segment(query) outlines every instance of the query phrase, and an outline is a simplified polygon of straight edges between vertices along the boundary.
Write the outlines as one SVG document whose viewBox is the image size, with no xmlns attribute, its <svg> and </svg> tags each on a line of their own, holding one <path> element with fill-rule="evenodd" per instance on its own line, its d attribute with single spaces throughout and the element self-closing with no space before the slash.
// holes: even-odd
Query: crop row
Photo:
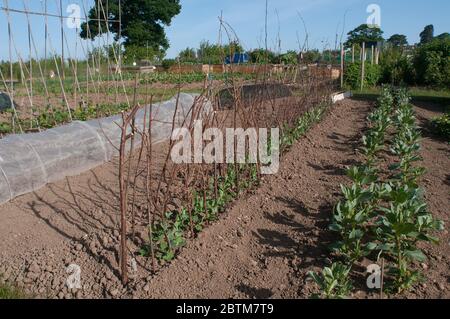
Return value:
<svg viewBox="0 0 450 319">
<path fill-rule="evenodd" d="M 167 262 L 172 260 L 180 249 L 186 244 L 186 237 L 201 232 L 209 224 L 217 220 L 221 212 L 225 210 L 228 204 L 237 198 L 239 194 L 259 185 L 258 168 L 256 164 L 240 164 L 238 165 L 230 165 L 225 169 L 225 173 L 217 179 L 217 184 L 212 176 L 206 184 L 207 187 L 199 187 L 192 195 L 192 202 L 185 207 L 178 210 L 166 212 L 164 218 L 154 222 L 149 228 L 149 234 L 150 242 L 143 247 L 140 254 Z M 316 123 L 321 119 L 328 107 L 328 103 L 323 103 L 305 113 L 296 121 L 292 127 L 285 126 L 281 137 L 280 148 L 282 152 L 286 151 Z M 274 150 L 269 147 L 267 154 L 271 155 Z M 268 144 L 273 145 L 269 140 Z"/>
<path fill-rule="evenodd" d="M 81 121 L 86 121 L 92 119 L 113 115 L 129 109 L 127 102 L 118 104 L 100 104 L 95 106 L 81 107 L 71 110 L 71 112 L 65 109 L 55 109 L 49 106 L 45 110 L 38 112 L 36 109 L 33 113 L 35 116 L 31 119 L 16 118 L 12 110 L 8 110 L 7 113 L 11 113 L 10 116 L 11 122 L 0 122 L 0 136 L 12 133 L 14 132 L 14 127 L 19 127 L 24 131 L 28 131 L 39 128 L 40 129 L 47 129 L 68 123 L 72 120 Z"/>
<path fill-rule="evenodd" d="M 211 80 L 227 81 L 233 78 L 238 78 L 246 80 L 254 79 L 254 74 L 245 74 L 237 73 L 233 74 L 225 73 L 210 74 L 208 79 L 204 73 L 199 72 L 197 73 L 174 74 L 172 73 L 155 73 L 145 74 L 141 80 L 140 79 L 141 84 L 151 84 L 155 83 L 170 84 L 186 84 L 202 82 L 206 80 L 206 79 Z"/>
<path fill-rule="evenodd" d="M 351 293 L 352 285 L 350 275 L 363 258 L 371 258 L 379 264 L 386 262 L 386 272 L 381 269 L 381 291 L 390 294 L 398 294 L 407 291 L 422 278 L 422 274 L 414 266 L 414 262 L 426 262 L 426 256 L 418 247 L 419 242 L 438 243 L 438 239 L 431 234 L 435 231 L 442 230 L 444 226 L 443 222 L 435 220 L 428 209 L 418 182 L 426 170 L 416 164 L 421 160 L 419 153 L 421 136 L 416 123 L 416 118 L 407 91 L 403 89 L 384 88 L 376 109 L 368 118 L 369 129 L 363 137 L 361 151 L 365 158 L 365 164 L 349 168 L 348 175 L 353 181 L 351 186 L 341 185 L 343 199 L 335 206 L 332 223 L 328 229 L 338 234 L 340 240 L 332 244 L 333 256 L 339 261 L 323 269 L 322 274 L 310 273 L 311 278 L 320 286 L 322 298 L 345 298 Z M 391 163 L 386 168 L 383 155 L 387 152 L 391 153 Z"/>
<path fill-rule="evenodd" d="M 124 87 L 121 81 L 133 81 L 136 77 L 136 73 L 123 73 L 119 76 L 114 74 L 108 75 L 95 75 L 88 77 L 84 76 L 72 77 L 68 77 L 60 82 L 59 79 L 46 79 L 45 84 L 38 78 L 34 78 L 32 85 L 29 81 L 16 85 L 15 97 L 22 96 L 27 97 L 27 90 L 31 92 L 35 95 L 45 96 L 50 95 L 59 95 L 63 92 L 68 95 L 72 95 L 77 93 L 86 95 L 99 93 L 108 94 L 123 94 L 125 89 L 129 94 L 134 88 L 130 86 Z M 210 74 L 208 78 L 204 73 L 199 72 L 180 74 L 163 72 L 159 73 L 140 74 L 139 76 L 141 85 L 152 84 L 182 84 L 203 83 L 206 79 L 211 80 L 226 81 L 235 78 L 246 80 L 251 80 L 255 78 L 255 74 L 229 73 L 220 73 Z"/>
</svg>

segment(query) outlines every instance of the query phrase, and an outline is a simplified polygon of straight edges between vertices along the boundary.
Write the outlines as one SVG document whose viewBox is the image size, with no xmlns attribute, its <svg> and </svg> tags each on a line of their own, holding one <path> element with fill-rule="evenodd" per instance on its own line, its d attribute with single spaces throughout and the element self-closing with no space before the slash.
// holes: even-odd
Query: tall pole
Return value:
<svg viewBox="0 0 450 319">
<path fill-rule="evenodd" d="M 48 20 L 47 13 L 48 9 L 47 4 L 47 0 L 45 0 L 44 6 L 46 7 L 44 8 L 45 14 L 45 35 L 44 54 L 44 76 L 47 76 L 47 58 L 48 58 L 47 54 L 48 48 L 47 50 L 47 45 L 48 39 L 47 41 L 48 35 Z"/>
<path fill-rule="evenodd" d="M 109 0 L 107 0 L 106 3 L 106 7 L 105 20 L 107 35 L 107 53 L 106 51 L 107 57 L 107 78 L 108 88 L 109 88 L 110 82 L 110 70 L 111 72 L 110 59 L 109 53 L 110 47 L 110 36 L 109 29 L 110 31 L 109 20 Z M 108 102 L 109 100 L 109 89 L 108 90 Z"/>
<path fill-rule="evenodd" d="M 74 93 L 75 107 L 77 107 L 77 85 L 79 88 L 78 73 L 78 56 L 77 58 L 78 52 L 78 38 L 77 40 L 78 32 L 78 25 L 75 29 L 75 52 L 74 71 L 75 80 L 74 83 Z M 82 99 L 82 94 L 80 91 L 80 93 Z"/>
<path fill-rule="evenodd" d="M 374 45 L 372 45 L 371 50 L 371 64 L 373 65 L 375 61 L 374 60 L 374 55 L 375 49 Z"/>
<path fill-rule="evenodd" d="M 264 76 L 264 83 L 266 83 L 267 69 L 269 60 L 268 62 L 268 0 L 266 0 L 265 7 L 265 57 Z"/>
<path fill-rule="evenodd" d="M 355 63 L 355 46 L 353 43 L 352 48 L 352 63 Z"/>
<path fill-rule="evenodd" d="M 98 63 L 97 90 L 97 101 L 100 101 L 100 91 L 101 73 L 101 61 L 102 55 L 101 57 L 101 52 L 100 48 L 101 42 L 100 37 L 98 41 L 99 42 L 98 55 Z M 101 32 L 101 23 L 100 18 L 101 20 L 100 2 L 102 0 L 100 0 L 98 1 L 97 2 L 97 13 L 96 15 L 98 19 L 98 33 L 100 36 Z"/>
<path fill-rule="evenodd" d="M 267 54 L 268 47 L 268 0 L 266 0 L 265 7 L 265 44 L 266 56 L 268 53 Z"/>
<path fill-rule="evenodd" d="M 31 31 L 31 27 L 29 19 L 28 22 L 28 36 L 29 54 L 29 73 L 30 87 L 30 91 L 31 101 L 33 98 L 33 71 L 32 56 Z"/>
<path fill-rule="evenodd" d="M 222 53 L 223 53 L 222 44 L 222 34 L 223 16 L 223 10 L 221 10 L 220 20 L 219 37 L 219 46 L 221 49 Z M 225 54 L 222 54 L 221 58 L 222 62 L 222 73 L 224 73 L 226 72 L 225 65 L 225 57 L 223 55 Z"/>
<path fill-rule="evenodd" d="M 366 57 L 365 42 L 363 42 L 362 47 L 362 56 L 361 73 L 361 91 L 362 91 L 364 87 L 365 71 L 365 63 Z"/>
<path fill-rule="evenodd" d="M 343 89 L 344 85 L 344 47 L 342 41 L 340 45 L 341 51 L 341 63 L 340 67 L 341 67 L 340 77 L 341 85 L 341 89 Z"/>
<path fill-rule="evenodd" d="M 10 74 L 10 95 L 11 101 L 13 101 L 14 93 L 13 71 L 12 54 L 12 38 L 11 25 L 9 17 L 9 4 L 8 0 L 5 0 L 7 9 L 8 19 L 8 48 L 9 54 Z"/>
<path fill-rule="evenodd" d="M 64 24 L 63 13 L 62 0 L 59 1 L 60 5 L 60 15 L 61 33 L 61 71 L 63 81 L 65 78 L 64 63 L 65 59 L 64 54 Z"/>
<path fill-rule="evenodd" d="M 375 64 L 378 65 L 379 63 L 379 59 L 380 51 L 378 47 L 378 44 L 375 50 Z"/>
<path fill-rule="evenodd" d="M 118 49 L 119 55 L 118 53 L 119 59 L 118 57 L 119 67 L 119 71 L 121 72 L 122 63 L 121 58 L 122 60 L 121 49 L 121 45 L 122 27 L 122 13 L 121 4 L 121 0 L 119 0 L 119 5 L 118 3 L 119 11 L 119 23 L 118 42 Z"/>
</svg>

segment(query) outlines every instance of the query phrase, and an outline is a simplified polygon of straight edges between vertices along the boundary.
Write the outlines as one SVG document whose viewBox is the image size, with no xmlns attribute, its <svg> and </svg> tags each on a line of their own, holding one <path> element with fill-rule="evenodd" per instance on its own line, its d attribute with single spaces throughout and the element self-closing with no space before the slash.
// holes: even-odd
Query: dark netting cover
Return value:
<svg viewBox="0 0 450 319">
<path fill-rule="evenodd" d="M 240 100 L 247 104 L 251 103 L 254 101 L 263 101 L 270 100 L 276 98 L 283 98 L 292 96 L 292 92 L 290 88 L 285 84 L 273 83 L 269 83 L 265 84 L 252 84 L 244 85 L 240 88 L 239 95 Z M 233 87 L 229 87 L 221 90 L 218 94 L 218 104 L 219 109 L 228 109 L 235 105 L 235 93 Z"/>
<path fill-rule="evenodd" d="M 3 92 L 0 92 L 0 112 L 2 112 L 12 108 L 12 102 L 10 96 Z"/>
</svg>

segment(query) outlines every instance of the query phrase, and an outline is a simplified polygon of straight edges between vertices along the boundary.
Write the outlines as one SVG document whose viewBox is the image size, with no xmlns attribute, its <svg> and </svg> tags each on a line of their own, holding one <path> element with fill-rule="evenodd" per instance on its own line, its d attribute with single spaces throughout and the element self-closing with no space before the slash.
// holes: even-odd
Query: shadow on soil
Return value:
<svg viewBox="0 0 450 319">
<path fill-rule="evenodd" d="M 268 247 L 264 256 L 271 258 L 287 258 L 290 263 L 299 257 L 301 261 L 294 266 L 304 269 L 313 266 L 317 266 L 321 267 L 323 264 L 323 259 L 327 256 L 329 244 L 333 241 L 335 236 L 327 230 L 333 207 L 330 205 L 321 206 L 317 212 L 313 212 L 302 202 L 295 199 L 287 198 L 276 198 L 276 200 L 281 202 L 293 210 L 295 214 L 290 214 L 285 211 L 272 213 L 265 212 L 264 217 L 273 223 L 279 225 L 288 226 L 287 232 L 276 231 L 264 229 L 260 229 L 253 235 L 259 240 L 260 244 Z M 309 220 L 306 222 L 300 222 L 296 219 Z"/>
<path fill-rule="evenodd" d="M 271 290 L 263 288 L 254 288 L 247 285 L 241 284 L 235 288 L 239 291 L 245 294 L 248 298 L 253 299 L 268 299 L 272 297 L 274 293 Z"/>
<path fill-rule="evenodd" d="M 85 250 L 86 254 L 99 261 L 103 260 L 106 266 L 114 273 L 118 276 L 119 272 L 118 268 L 112 262 L 118 263 L 119 257 L 117 250 L 113 247 L 106 247 L 99 237 L 97 242 L 101 247 L 99 248 L 111 256 L 115 257 L 111 260 L 100 255 L 95 251 L 91 250 L 77 233 L 90 234 L 96 231 L 112 233 L 116 228 L 118 216 L 115 216 L 119 210 L 119 203 L 115 201 L 105 201 L 105 198 L 117 198 L 118 196 L 112 189 L 102 182 L 97 174 L 93 171 L 90 171 L 91 176 L 84 190 L 74 191 L 71 183 L 70 178 L 66 178 L 66 182 L 63 187 L 54 184 L 48 185 L 48 191 L 53 198 L 49 201 L 48 197 L 41 196 L 38 192 L 33 192 L 36 199 L 27 203 L 25 207 L 25 211 L 30 211 L 38 218 L 43 221 L 46 225 L 65 238 L 78 244 L 82 244 Z"/>
</svg>

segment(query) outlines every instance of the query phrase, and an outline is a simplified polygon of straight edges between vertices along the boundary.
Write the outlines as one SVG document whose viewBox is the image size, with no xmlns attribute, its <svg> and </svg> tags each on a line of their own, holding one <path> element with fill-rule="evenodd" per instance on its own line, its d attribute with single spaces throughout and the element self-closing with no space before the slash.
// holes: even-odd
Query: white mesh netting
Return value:
<svg viewBox="0 0 450 319">
<path fill-rule="evenodd" d="M 110 160 L 118 154 L 117 149 L 120 143 L 121 130 L 119 126 L 122 122 L 121 114 L 111 117 L 83 122 L 75 122 L 38 133 L 10 135 L 0 140 L 0 205 L 16 197 L 36 190 L 51 182 L 55 182 L 69 176 L 74 176 L 98 166 Z M 203 114 L 212 111 L 212 105 L 204 99 L 199 100 L 197 95 L 180 93 L 177 107 L 177 96 L 168 101 L 152 105 L 152 142 L 156 143 L 169 139 L 172 133 L 172 124 L 176 108 L 177 112 L 175 118 L 175 128 L 189 122 L 190 112 L 194 104 L 202 109 Z M 149 125 L 148 116 L 150 107 L 146 106 L 147 112 L 144 107 L 136 113 L 136 126 L 138 130 L 143 130 L 145 120 L 147 129 Z M 140 144 L 140 136 L 136 134 L 136 145 Z"/>
</svg>

